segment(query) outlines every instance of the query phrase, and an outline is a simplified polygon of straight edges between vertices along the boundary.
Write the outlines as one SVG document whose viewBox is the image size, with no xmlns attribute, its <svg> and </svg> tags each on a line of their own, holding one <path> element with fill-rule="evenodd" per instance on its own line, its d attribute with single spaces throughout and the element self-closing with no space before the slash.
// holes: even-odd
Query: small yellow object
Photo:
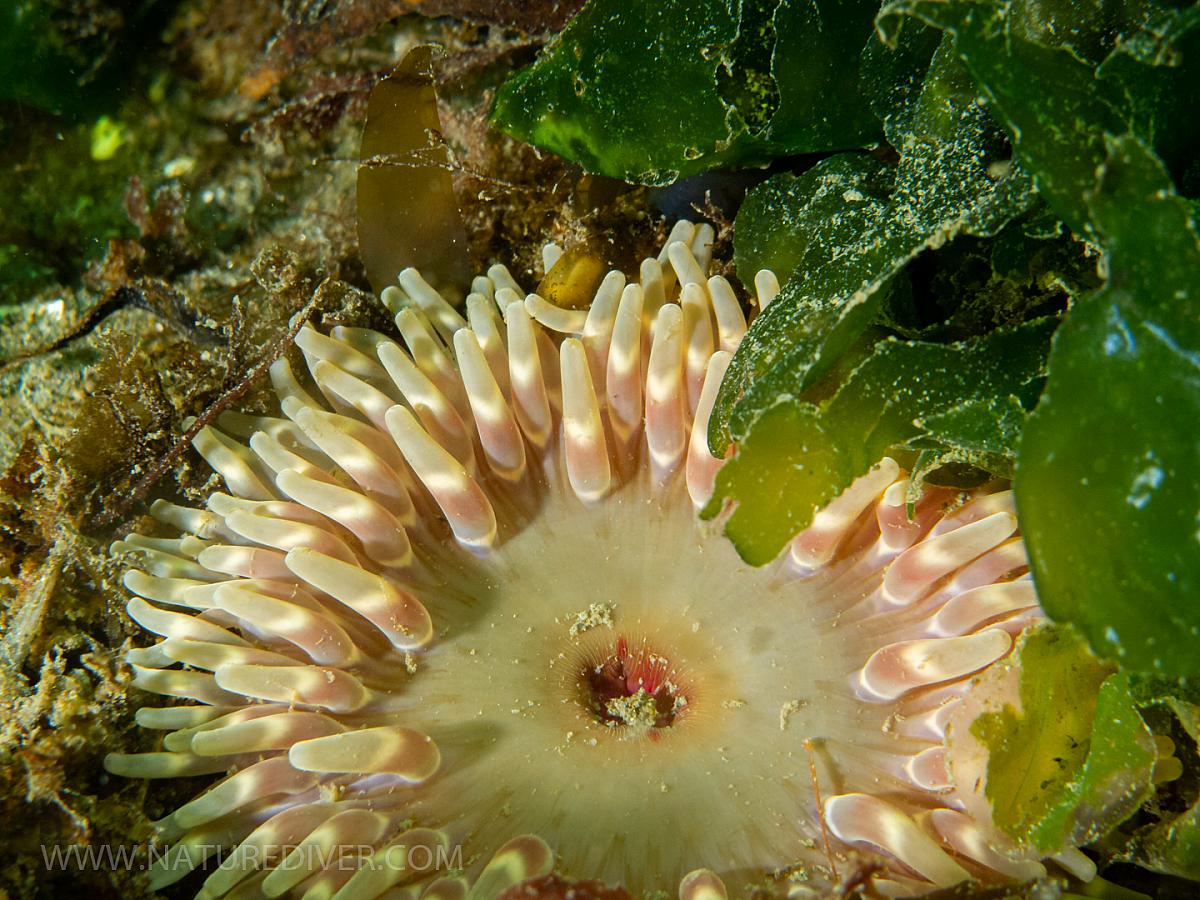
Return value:
<svg viewBox="0 0 1200 900">
<path fill-rule="evenodd" d="M 91 134 L 90 156 L 97 161 L 105 161 L 111 159 L 125 142 L 127 137 L 125 127 L 120 123 L 107 116 L 101 116 L 93 126 Z"/>
<path fill-rule="evenodd" d="M 552 304 L 567 309 L 587 309 L 594 294 L 606 270 L 605 262 L 587 244 L 578 244 L 565 251 L 539 284 L 537 293 Z"/>
</svg>

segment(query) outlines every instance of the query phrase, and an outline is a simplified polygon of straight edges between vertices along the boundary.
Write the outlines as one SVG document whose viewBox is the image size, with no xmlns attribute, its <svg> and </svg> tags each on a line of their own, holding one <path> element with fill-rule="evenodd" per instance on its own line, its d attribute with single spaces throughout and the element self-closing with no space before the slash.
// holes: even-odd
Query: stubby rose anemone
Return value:
<svg viewBox="0 0 1200 900">
<path fill-rule="evenodd" d="M 910 895 L 969 879 L 1026 879 L 1044 872 L 1041 863 L 1005 843 L 973 800 L 978 784 L 954 784 L 946 729 L 974 677 L 1009 655 L 1016 635 L 1039 615 L 1009 492 L 926 491 L 908 518 L 904 472 L 886 458 L 822 512 L 775 565 L 749 568 L 716 529 L 697 520 L 720 464 L 706 446 L 706 426 L 718 384 L 747 324 L 738 298 L 723 277 L 707 277 L 712 230 L 680 222 L 660 257 L 642 262 L 639 284 L 610 272 L 586 312 L 562 309 L 520 289 L 503 265 L 474 281 L 464 317 L 410 269 L 383 295 L 402 340 L 357 327 L 300 331 L 311 383 L 304 386 L 283 360 L 271 369 L 283 418 L 227 415 L 194 442 L 228 487 L 197 510 L 158 501 L 151 514 L 184 537 L 131 536 L 114 547 L 141 556 L 126 578 L 131 618 L 164 639 L 129 655 L 138 688 L 191 703 L 138 711 L 140 725 L 166 731 L 162 752 L 108 756 L 109 771 L 143 779 L 221 773 L 227 776 L 157 824 L 160 838 L 176 851 L 151 872 L 158 886 L 179 879 L 220 846 L 240 849 L 205 880 L 201 895 L 371 898 L 392 891 L 462 894 L 466 883 L 386 851 L 397 846 L 465 847 L 467 875 L 496 853 L 471 895 L 490 896 L 556 862 L 567 876 L 709 897 L 763 886 L 791 894 L 828 887 L 838 857 L 860 844 L 889 862 L 874 880 L 879 891 Z M 760 307 L 779 289 L 769 272 L 757 279 Z"/>
</svg>

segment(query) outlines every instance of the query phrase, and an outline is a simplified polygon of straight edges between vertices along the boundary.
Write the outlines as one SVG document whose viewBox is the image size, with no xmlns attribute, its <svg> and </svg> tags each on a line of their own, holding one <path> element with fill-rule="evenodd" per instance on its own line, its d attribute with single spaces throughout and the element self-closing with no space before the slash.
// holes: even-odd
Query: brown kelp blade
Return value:
<svg viewBox="0 0 1200 900">
<path fill-rule="evenodd" d="M 392 74 L 375 85 L 370 95 L 361 144 L 357 186 L 358 235 L 361 257 L 375 293 L 395 283 L 400 270 L 418 265 L 427 281 L 451 297 L 462 297 L 470 279 L 465 229 L 453 190 L 450 152 L 442 142 L 432 70 L 432 45 L 420 45 L 411 49 Z"/>
</svg>

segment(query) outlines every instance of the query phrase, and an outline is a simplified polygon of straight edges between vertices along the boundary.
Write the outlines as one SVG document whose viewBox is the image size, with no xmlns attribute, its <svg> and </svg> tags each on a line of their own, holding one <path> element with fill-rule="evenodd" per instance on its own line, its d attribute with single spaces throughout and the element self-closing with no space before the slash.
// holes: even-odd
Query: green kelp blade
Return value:
<svg viewBox="0 0 1200 900">
<path fill-rule="evenodd" d="M 847 154 L 825 159 L 801 176 L 777 175 L 752 193 L 735 226 L 736 258 L 744 281 L 754 265 L 778 265 L 792 272 L 779 295 L 755 322 L 740 345 L 719 392 L 709 429 L 710 446 L 721 455 L 731 440 L 743 438 L 762 411 L 784 395 L 800 397 L 836 365 L 878 317 L 880 306 L 894 279 L 918 254 L 963 234 L 990 235 L 1030 209 L 1036 200 L 1030 178 L 1019 166 L 1003 164 L 1006 141 L 1002 130 L 977 103 L 977 92 L 947 39 L 938 48 L 922 83 L 885 123 L 889 138 L 902 154 L 893 167 L 865 154 Z"/>
<path fill-rule="evenodd" d="M 970 726 L 970 734 L 987 749 L 986 795 L 991 803 L 993 821 L 1019 845 L 1031 845 L 1047 855 L 1097 840 L 1134 812 L 1149 794 L 1156 749 L 1152 736 L 1138 712 L 1131 694 L 1129 673 L 1117 673 L 1090 653 L 1084 641 L 1070 629 L 1051 627 L 1029 632 L 1018 647 L 1020 709 L 1009 706 L 980 715 Z"/>
<path fill-rule="evenodd" d="M 1057 323 L 1052 319 L 1040 319 L 950 345 L 892 339 L 881 341 L 831 398 L 819 406 L 787 397 L 765 410 L 717 477 L 714 495 L 702 514 L 715 517 L 728 499 L 736 504 L 726 523 L 726 532 L 745 560 L 759 566 L 771 561 L 796 533 L 810 523 L 815 510 L 827 504 L 886 454 L 928 433 L 920 423 L 938 419 L 944 434 L 954 434 L 944 424 L 948 417 L 954 430 L 970 434 L 989 433 L 985 419 L 994 413 L 986 398 L 1020 396 L 1043 375 L 1051 335 Z"/>
<path fill-rule="evenodd" d="M 1162 166 L 1139 140 L 1129 137 L 1109 141 L 1109 156 L 1088 202 L 1089 213 L 1108 250 L 1108 284 L 1077 302 L 1054 342 L 1045 394 L 1023 433 L 1016 479 L 1017 500 L 1042 605 L 1052 617 L 1077 623 L 1097 651 L 1131 668 L 1177 676 L 1200 675 L 1200 443 L 1200 246 L 1187 203 L 1173 193 Z"/>
<path fill-rule="evenodd" d="M 780 156 L 869 146 L 881 137 L 880 123 L 866 97 L 860 68 L 865 47 L 878 43 L 872 26 L 878 3 L 865 0 L 591 0 L 530 66 L 512 75 L 498 91 L 492 119 L 513 136 L 579 163 L 585 170 L 634 182 L 661 185 L 719 166 L 760 166 Z"/>
</svg>

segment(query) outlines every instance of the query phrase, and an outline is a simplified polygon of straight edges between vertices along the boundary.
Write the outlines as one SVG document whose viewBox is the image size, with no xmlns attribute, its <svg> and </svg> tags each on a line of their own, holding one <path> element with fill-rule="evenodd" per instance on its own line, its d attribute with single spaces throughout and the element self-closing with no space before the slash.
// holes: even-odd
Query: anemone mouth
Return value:
<svg viewBox="0 0 1200 900">
<path fill-rule="evenodd" d="M 1014 636 L 1039 615 L 1008 492 L 926 491 L 907 517 L 908 480 L 886 459 L 833 502 L 772 566 L 753 569 L 694 511 L 707 501 L 719 466 L 704 437 L 716 387 L 747 325 L 738 299 L 725 279 L 706 277 L 712 230 L 680 222 L 659 259 L 645 260 L 638 284 L 610 272 L 587 312 L 564 311 L 522 291 L 501 265 L 475 281 L 465 318 L 409 269 L 383 295 L 404 341 L 346 326 L 299 334 L 312 383 L 303 385 L 284 361 L 271 370 L 284 418 L 227 415 L 194 442 L 228 486 L 198 511 L 158 501 L 151 512 L 183 538 L 131 536 L 114 549 L 140 554 L 142 567 L 126 573 L 131 617 L 164 640 L 128 654 L 138 687 L 192 704 L 139 711 L 138 722 L 167 732 L 160 753 L 109 756 L 110 771 L 141 778 L 225 772 L 226 778 L 157 824 L 177 855 L 151 872 L 156 886 L 180 879 L 220 847 L 237 847 L 241 858 L 208 874 L 201 895 L 378 897 L 400 889 L 450 897 L 468 890 L 463 878 L 387 854 L 397 847 L 466 848 L 472 896 L 489 896 L 556 863 L 567 876 L 623 884 L 634 891 L 819 893 L 837 880 L 836 857 L 857 844 L 885 854 L 877 888 L 909 895 L 970 878 L 1028 878 L 1043 870 L 984 822 L 946 766 L 946 724 L 976 675 L 1008 656 Z M 345 865 L 349 847 L 368 848 L 371 864 Z M 758 279 L 762 307 L 778 288 L 767 272 Z"/>
<path fill-rule="evenodd" d="M 656 740 L 666 730 L 686 718 L 689 705 L 695 702 L 696 691 L 679 668 L 647 638 L 630 639 L 622 633 L 614 646 L 595 648 L 578 666 L 577 687 L 580 704 L 594 720 L 608 728 L 625 730 L 625 736 L 643 734 Z"/>
</svg>

